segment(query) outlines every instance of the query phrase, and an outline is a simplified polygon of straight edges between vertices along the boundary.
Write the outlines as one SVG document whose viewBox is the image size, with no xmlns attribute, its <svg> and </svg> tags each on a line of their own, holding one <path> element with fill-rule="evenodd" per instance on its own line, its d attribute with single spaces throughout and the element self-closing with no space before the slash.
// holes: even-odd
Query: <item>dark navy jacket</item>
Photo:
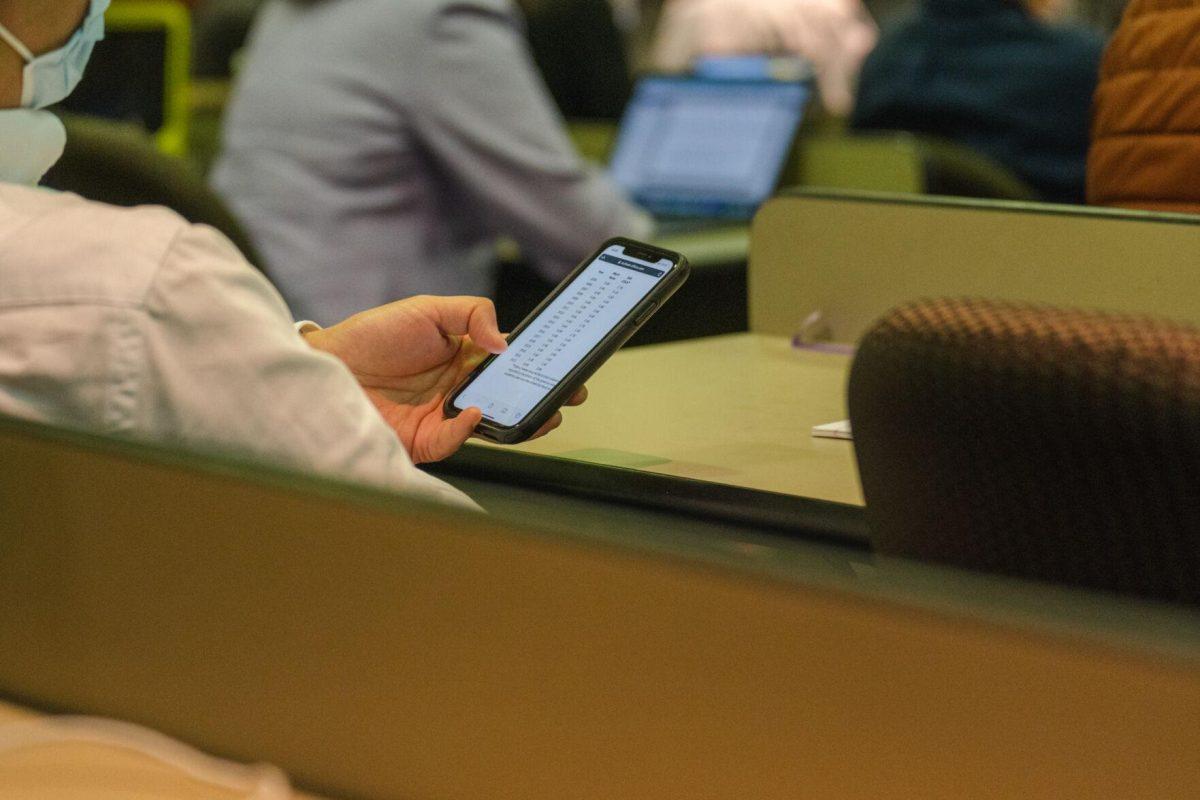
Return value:
<svg viewBox="0 0 1200 800">
<path fill-rule="evenodd" d="M 894 129 L 934 135 L 963 143 L 1007 167 L 1038 190 L 1048 201 L 1083 202 L 1090 109 L 1103 48 L 1103 38 L 1089 30 L 1045 25 L 1033 19 L 1013 0 L 925 0 L 917 14 L 885 34 L 864 65 L 851 126 L 857 129 Z"/>
</svg>

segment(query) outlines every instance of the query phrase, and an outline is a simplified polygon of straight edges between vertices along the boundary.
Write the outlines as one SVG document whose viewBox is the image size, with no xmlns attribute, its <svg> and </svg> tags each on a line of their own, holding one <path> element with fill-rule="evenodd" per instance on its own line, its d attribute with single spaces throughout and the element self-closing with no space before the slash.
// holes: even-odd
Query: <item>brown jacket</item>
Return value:
<svg viewBox="0 0 1200 800">
<path fill-rule="evenodd" d="M 1091 145 L 1087 168 L 1087 200 L 1091 204 L 1143 209 L 1200 213 L 1200 0 L 1132 0 L 1105 54 L 1095 95 Z"/>
</svg>

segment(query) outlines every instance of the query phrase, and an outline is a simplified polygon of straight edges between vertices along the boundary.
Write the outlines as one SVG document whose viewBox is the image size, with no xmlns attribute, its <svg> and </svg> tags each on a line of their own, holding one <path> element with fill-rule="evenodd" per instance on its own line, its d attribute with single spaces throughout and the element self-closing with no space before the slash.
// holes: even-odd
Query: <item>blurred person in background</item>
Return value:
<svg viewBox="0 0 1200 800">
<path fill-rule="evenodd" d="M 625 37 L 614 8 L 608 0 L 518 0 L 527 20 L 527 39 L 537 67 L 560 112 L 567 119 L 618 120 L 632 92 L 632 83 L 627 58 Z"/>
<path fill-rule="evenodd" d="M 1132 0 L 1105 53 L 1098 87 L 1095 92 L 1091 147 L 1088 158 L 1087 193 L 1091 204 L 1160 211 L 1200 213 L 1200 0 Z"/>
<path fill-rule="evenodd" d="M 916 14 L 885 34 L 864 65 L 851 124 L 857 130 L 901 130 L 955 140 L 994 160 L 1031 185 L 1047 201 L 1083 203 L 1090 106 L 1103 46 L 1103 39 L 1092 30 L 1061 24 L 1069 5 L 1062 0 L 924 0 Z"/>
<path fill-rule="evenodd" d="M 102 38 L 106 0 L 0 0 L 0 414 L 47 424 L 225 454 L 475 507 L 463 494 L 413 466 L 449 456 L 469 437 L 482 416 L 477 408 L 447 420 L 440 409 L 446 393 L 487 353 L 505 350 L 490 300 L 469 297 L 415 298 L 360 313 L 329 329 L 295 324 L 282 298 L 217 230 L 190 224 L 164 207 L 118 208 L 35 187 L 37 182 L 62 153 L 66 136 L 61 122 L 45 108 L 62 100 L 78 83 L 95 42 Z"/>
<path fill-rule="evenodd" d="M 549 281 L 558 281 L 600 242 L 616 234 L 645 239 L 653 230 L 649 217 L 634 207 L 606 177 L 585 167 L 568 137 L 565 126 L 531 60 L 519 10 L 508 0 L 269 0 L 256 23 L 224 125 L 223 148 L 211 180 L 242 219 L 293 309 L 319 322 L 340 319 L 355 309 L 419 293 L 487 295 L 494 290 L 494 241 L 504 235 L 516 241 L 526 259 Z"/>
<path fill-rule="evenodd" d="M 192 15 L 192 53 L 191 73 L 193 77 L 227 79 L 233 75 L 235 57 L 244 44 L 253 18 L 265 0 L 202 0 L 197 3 Z"/>
<path fill-rule="evenodd" d="M 836 116 L 845 116 L 851 109 L 859 71 L 865 58 L 875 45 L 878 34 L 876 26 L 860 0 L 667 0 L 660 12 L 651 58 L 655 68 L 670 71 L 687 71 L 698 57 L 749 55 L 797 55 L 812 65 L 821 99 L 826 110 Z"/>
</svg>

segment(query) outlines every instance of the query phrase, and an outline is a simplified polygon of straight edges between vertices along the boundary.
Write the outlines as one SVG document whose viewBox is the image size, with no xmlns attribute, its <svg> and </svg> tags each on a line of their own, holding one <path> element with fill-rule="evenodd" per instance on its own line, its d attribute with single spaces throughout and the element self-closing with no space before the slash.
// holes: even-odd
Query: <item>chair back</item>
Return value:
<svg viewBox="0 0 1200 800">
<path fill-rule="evenodd" d="M 839 134 L 802 136 L 796 142 L 781 180 L 783 186 L 810 186 L 856 190 L 888 191 L 915 194 L 924 193 L 924 180 L 915 137 L 910 135 L 880 136 Z"/>
<path fill-rule="evenodd" d="M 849 133 L 802 135 L 796 143 L 791 161 L 784 173 L 782 185 L 919 194 L 947 195 L 1010 200 L 1036 200 L 1034 190 L 1002 166 L 958 143 L 900 132 L 896 133 Z"/>
<path fill-rule="evenodd" d="M 61 105 L 68 112 L 135 123 L 153 134 L 157 146 L 165 153 L 180 156 L 187 155 L 190 111 L 189 92 L 189 64 L 191 56 L 191 17 L 187 5 L 179 0 L 114 0 L 105 16 L 106 34 L 104 40 L 96 45 L 86 74 L 78 87 Z"/>
<path fill-rule="evenodd" d="M 919 296 L 979 296 L 1062 305 L 1076 305 L 1123 312 L 1145 312 L 1200 323 L 1200 294 L 1195 291 L 1200 243 L 1200 216 L 1122 211 L 1058 205 L 825 190 L 791 190 L 771 199 L 757 214 L 753 224 L 748 273 L 750 330 L 791 336 L 809 319 L 819 315 L 824 337 L 839 342 L 855 342 L 885 311 Z"/>
<path fill-rule="evenodd" d="M 924 194 L 1005 200 L 1034 201 L 1040 199 L 1037 191 L 1007 168 L 962 144 L 948 140 L 929 137 L 918 137 L 918 149 L 924 181 Z"/>
<path fill-rule="evenodd" d="M 943 562 L 963 567 L 1178 602 L 1200 603 L 1200 329 L 1146 318 L 970 299 L 918 301 L 889 313 L 863 338 L 851 368 L 848 402 L 872 540 L 883 553 Z"/>
<path fill-rule="evenodd" d="M 960 144 L 906 133 L 882 134 L 821 133 L 802 130 L 780 180 L 783 186 L 893 192 L 907 194 L 931 194 L 1028 201 L 1036 199 L 1036 193 L 1008 170 Z M 606 164 L 614 146 L 618 130 L 616 123 L 594 120 L 568 120 L 568 131 L 580 154 L 590 161 Z"/>
<path fill-rule="evenodd" d="M 567 130 L 571 140 L 582 158 L 599 165 L 607 163 L 616 141 L 618 130 L 617 124 L 609 121 L 581 119 L 567 119 Z"/>
<path fill-rule="evenodd" d="M 246 232 L 222 200 L 209 187 L 197 170 L 187 160 L 161 152 L 141 129 L 134 125 L 102 119 L 64 115 L 63 121 L 67 131 L 67 144 L 63 155 L 41 182 L 47 187 L 76 193 L 88 199 L 122 206 L 161 205 L 172 209 L 191 222 L 211 225 L 228 237 L 251 263 L 266 272 L 263 261 Z"/>
</svg>

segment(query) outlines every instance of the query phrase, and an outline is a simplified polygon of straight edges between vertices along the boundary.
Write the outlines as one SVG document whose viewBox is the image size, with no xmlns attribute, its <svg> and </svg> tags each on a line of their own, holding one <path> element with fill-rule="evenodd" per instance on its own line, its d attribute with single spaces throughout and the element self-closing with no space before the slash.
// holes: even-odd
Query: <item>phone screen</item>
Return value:
<svg viewBox="0 0 1200 800">
<path fill-rule="evenodd" d="M 517 424 L 641 302 L 675 265 L 667 258 L 652 262 L 629 256 L 622 245 L 614 245 L 607 248 L 569 283 L 534 320 L 510 341 L 508 349 L 497 357 L 455 398 L 454 406 L 461 410 L 474 406 L 481 408 L 485 418 L 505 427 Z"/>
</svg>

